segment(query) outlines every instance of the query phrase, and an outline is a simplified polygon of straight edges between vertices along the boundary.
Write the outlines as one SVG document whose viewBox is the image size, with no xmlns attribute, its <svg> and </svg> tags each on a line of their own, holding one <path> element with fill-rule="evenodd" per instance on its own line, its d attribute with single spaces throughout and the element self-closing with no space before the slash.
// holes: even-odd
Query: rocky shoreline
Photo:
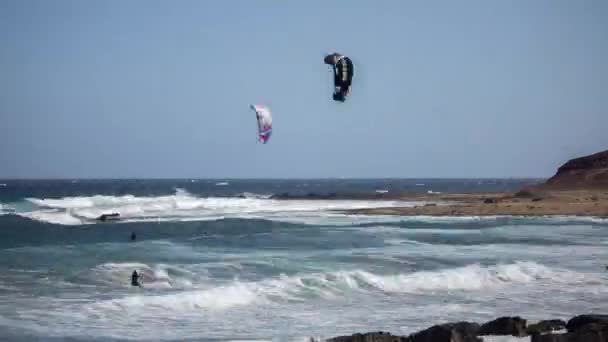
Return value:
<svg viewBox="0 0 608 342">
<path fill-rule="evenodd" d="M 377 332 L 359 333 L 348 336 L 339 336 L 322 341 L 329 342 L 483 342 L 486 336 L 498 336 L 529 337 L 530 342 L 608 342 L 608 315 L 585 314 L 573 317 L 568 322 L 558 319 L 545 320 L 529 325 L 527 320 L 519 316 L 509 317 L 500 317 L 494 320 L 481 324 L 474 322 L 458 322 L 439 324 L 407 336 L 392 335 L 388 332 Z"/>
<path fill-rule="evenodd" d="M 340 212 L 348 214 L 415 216 L 501 216 L 505 215 L 516 216 L 553 216 L 560 215 L 583 216 L 608 217 L 608 190 L 601 190 L 573 190 L 569 191 L 525 190 L 513 193 L 477 194 L 451 194 L 407 196 L 399 199 L 403 200 L 428 202 L 421 205 L 409 207 L 396 207 L 374 208 L 345 210 Z"/>
</svg>

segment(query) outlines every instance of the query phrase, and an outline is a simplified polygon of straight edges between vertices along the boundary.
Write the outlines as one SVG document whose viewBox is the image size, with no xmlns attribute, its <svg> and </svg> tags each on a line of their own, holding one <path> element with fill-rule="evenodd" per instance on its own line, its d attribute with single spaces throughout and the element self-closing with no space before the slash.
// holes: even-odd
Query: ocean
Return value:
<svg viewBox="0 0 608 342">
<path fill-rule="evenodd" d="M 567 319 L 579 313 L 608 313 L 608 220 L 594 217 L 417 217 L 345 215 L 339 209 L 417 205 L 414 201 L 272 199 L 272 194 L 318 194 L 356 192 L 475 192 L 512 191 L 539 180 L 517 179 L 409 179 L 352 180 L 346 179 L 270 180 L 180 179 L 176 180 L 0 180 L 0 341 L 231 341 L 242 340 L 297 341 L 379 330 L 406 335 L 439 323 L 464 320 L 482 322 L 504 315 L 518 315 L 531 320 L 555 318 Z M 96 216 L 117 211 L 123 219 L 118 222 L 97 222 Z M 130 276 L 134 269 L 142 274 L 143 288 L 130 286 Z M 136 234 L 136 241 L 130 241 L 131 232 Z"/>
</svg>

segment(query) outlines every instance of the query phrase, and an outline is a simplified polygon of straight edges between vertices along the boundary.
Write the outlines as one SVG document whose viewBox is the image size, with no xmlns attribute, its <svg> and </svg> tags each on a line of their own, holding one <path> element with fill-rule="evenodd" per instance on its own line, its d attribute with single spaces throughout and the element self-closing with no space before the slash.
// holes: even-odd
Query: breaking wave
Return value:
<svg viewBox="0 0 608 342">
<path fill-rule="evenodd" d="M 571 271 L 551 268 L 532 262 L 514 262 L 516 263 L 487 266 L 475 264 L 462 267 L 433 271 L 423 271 L 404 274 L 381 275 L 362 270 L 286 275 L 255 282 L 244 282 L 237 280 L 222 285 L 195 289 L 177 293 L 140 297 L 129 297 L 91 304 L 103 308 L 121 310 L 145 307 L 161 307 L 166 310 L 200 309 L 202 308 L 214 310 L 223 309 L 239 305 L 260 304 L 289 301 L 305 301 L 317 298 L 329 300 L 345 296 L 350 292 L 358 292 L 365 293 L 379 291 L 386 293 L 418 294 L 423 295 L 451 291 L 471 291 L 500 289 L 506 287 L 537 282 L 552 284 L 581 284 L 589 280 L 586 275 Z M 139 265 L 122 265 L 128 268 Z M 196 287 L 205 287 L 200 284 Z"/>
<path fill-rule="evenodd" d="M 174 195 L 150 197 L 137 197 L 132 195 L 118 196 L 106 196 L 102 195 L 51 199 L 28 198 L 27 201 L 35 206 L 34 210 L 17 213 L 18 215 L 39 221 L 65 225 L 75 225 L 93 223 L 100 215 L 114 212 L 119 213 L 122 222 L 168 221 L 213 220 L 224 218 L 263 218 L 276 219 L 292 217 L 324 216 L 334 210 L 342 210 L 364 208 L 402 206 L 414 206 L 415 202 L 394 201 L 354 200 L 280 200 L 270 199 L 270 195 L 244 193 L 235 198 L 213 197 L 197 197 L 181 189 L 177 189 Z"/>
</svg>

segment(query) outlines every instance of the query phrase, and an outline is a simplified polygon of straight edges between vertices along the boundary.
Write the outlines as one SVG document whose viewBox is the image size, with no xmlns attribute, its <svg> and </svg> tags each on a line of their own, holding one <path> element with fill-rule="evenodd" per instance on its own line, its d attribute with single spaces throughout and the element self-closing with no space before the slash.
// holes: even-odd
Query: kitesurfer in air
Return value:
<svg viewBox="0 0 608 342">
<path fill-rule="evenodd" d="M 133 286 L 137 286 L 141 287 L 141 285 L 139 281 L 139 275 L 136 270 L 134 270 L 131 276 L 131 285 Z"/>
<path fill-rule="evenodd" d="M 324 60 L 325 64 L 331 65 L 333 67 L 334 75 L 334 86 L 335 88 L 333 98 L 336 101 L 344 102 L 346 97 L 350 93 L 354 71 L 354 67 L 350 58 L 338 53 L 333 53 L 325 56 Z"/>
</svg>

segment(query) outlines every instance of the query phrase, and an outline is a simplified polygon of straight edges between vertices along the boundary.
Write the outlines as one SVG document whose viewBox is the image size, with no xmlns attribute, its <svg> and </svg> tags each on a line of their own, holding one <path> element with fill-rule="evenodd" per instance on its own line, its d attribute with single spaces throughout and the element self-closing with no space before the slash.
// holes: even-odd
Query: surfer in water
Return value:
<svg viewBox="0 0 608 342">
<path fill-rule="evenodd" d="M 131 276 L 131 285 L 133 286 L 137 286 L 142 287 L 142 286 L 139 281 L 139 277 L 140 277 L 136 270 L 135 269 Z"/>
</svg>

